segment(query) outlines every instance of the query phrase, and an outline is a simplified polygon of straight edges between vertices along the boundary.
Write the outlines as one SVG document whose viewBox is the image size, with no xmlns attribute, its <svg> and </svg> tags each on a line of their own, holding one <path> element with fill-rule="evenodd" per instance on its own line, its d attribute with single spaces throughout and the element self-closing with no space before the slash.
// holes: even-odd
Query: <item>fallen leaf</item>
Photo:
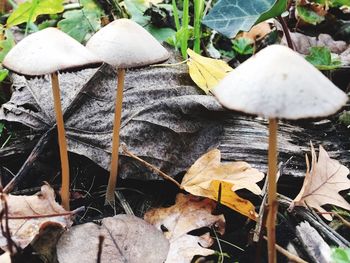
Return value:
<svg viewBox="0 0 350 263">
<path fill-rule="evenodd" d="M 187 192 L 197 196 L 201 196 L 210 198 L 214 200 L 218 200 L 218 185 L 222 183 L 222 195 L 224 198 L 226 205 L 240 213 L 254 220 L 256 219 L 256 215 L 254 205 L 247 200 L 240 198 L 234 191 L 245 188 L 257 195 L 261 193 L 261 188 L 255 183 L 260 181 L 264 178 L 264 174 L 253 168 L 246 162 L 237 162 L 221 163 L 221 152 L 217 149 L 213 149 L 199 158 L 191 167 L 187 172 L 184 177 L 181 184 Z"/>
<path fill-rule="evenodd" d="M 269 22 L 263 21 L 265 22 L 262 22 L 253 26 L 248 32 L 244 32 L 240 33 L 235 37 L 237 38 L 241 38 L 241 37 L 245 38 L 249 38 L 253 43 L 262 39 L 272 31 L 272 30 L 271 26 Z"/>
<path fill-rule="evenodd" d="M 10 253 L 8 252 L 6 252 L 0 256 L 0 262 L 3 263 L 9 263 L 13 262 L 11 260 Z"/>
<path fill-rule="evenodd" d="M 207 94 L 208 94 L 210 90 L 218 84 L 227 74 L 233 70 L 227 63 L 221 60 L 204 57 L 196 53 L 190 49 L 187 49 L 187 53 L 189 57 L 187 64 L 189 69 L 189 73 L 192 79 L 198 86 L 200 88 Z"/>
<path fill-rule="evenodd" d="M 310 53 L 310 48 L 315 46 L 322 47 L 327 47 L 332 53 L 339 54 L 345 51 L 347 47 L 347 45 L 345 41 L 337 41 L 333 39 L 330 35 L 326 34 L 321 34 L 317 37 L 312 37 L 296 32 L 291 32 L 290 34 L 296 51 L 302 54 L 307 55 Z M 287 42 L 284 35 L 282 39 L 281 43 L 287 46 Z"/>
<path fill-rule="evenodd" d="M 134 216 L 120 214 L 116 216 L 102 219 L 101 225 L 90 223 L 80 225 L 73 227 L 68 231 L 62 235 L 57 245 L 57 253 L 58 261 L 62 263 L 70 262 L 71 263 L 96 263 L 98 254 L 99 238 L 100 235 L 104 236 L 101 259 L 101 263 L 113 262 L 118 263 L 137 263 L 141 262 L 146 263 L 160 263 L 164 262 L 167 256 L 169 248 L 169 242 L 163 235 L 161 231 L 159 231 L 153 226 L 141 219 Z"/>
<path fill-rule="evenodd" d="M 190 263 L 195 255 L 206 256 L 212 255 L 215 251 L 206 248 L 212 246 L 214 242 L 209 233 L 206 233 L 201 236 L 185 235 L 180 237 L 171 243 L 170 250 L 165 263 Z"/>
<path fill-rule="evenodd" d="M 245 199 L 239 197 L 232 189 L 234 185 L 226 181 L 212 180 L 210 184 L 210 188 L 212 196 L 211 199 L 216 200 L 218 201 L 219 197 L 219 191 L 220 193 L 220 203 L 242 214 L 251 219 L 256 220 L 258 216 L 259 215 L 255 212 L 255 208 L 253 204 L 249 201 Z M 220 190 L 220 186 L 221 188 L 221 193 Z"/>
<path fill-rule="evenodd" d="M 127 71 L 125 82 L 121 129 L 121 142 L 126 144 L 129 150 L 172 176 L 189 168 L 196 159 L 214 145 L 218 145 L 223 129 L 220 118 L 224 109 L 212 96 L 206 96 L 194 86 L 188 75 L 187 66 L 174 68 L 167 67 L 161 68 L 149 67 Z M 66 133 L 69 151 L 89 158 L 107 171 L 110 165 L 111 147 L 116 89 L 116 72 L 109 65 L 104 65 L 98 70 L 86 70 L 76 73 L 59 74 Z M 12 74 L 14 91 L 10 101 L 2 105 L 0 112 L 0 120 L 20 123 L 33 129 L 33 133 L 42 134 L 55 127 L 55 118 L 53 107 L 50 82 L 49 77 L 27 80 L 22 77 Z M 160 179 L 157 175 L 130 158 L 121 155 L 120 162 L 120 178 L 149 179 Z"/>
<path fill-rule="evenodd" d="M 337 160 L 331 159 L 322 146 L 319 147 L 319 155 L 317 159 L 313 145 L 311 145 L 312 162 L 312 166 L 310 171 L 308 156 L 306 156 L 307 169 L 302 189 L 292 203 L 291 208 L 295 206 L 303 206 L 307 205 L 316 209 L 321 212 L 327 212 L 320 206 L 327 204 L 335 205 L 345 209 L 350 210 L 350 205 L 338 192 L 350 188 L 350 181 L 347 177 L 349 173 L 349 169 L 338 162 Z M 332 220 L 332 218 L 329 214 L 321 213 L 328 220 Z"/>
<path fill-rule="evenodd" d="M 8 215 L 10 219 L 8 220 L 10 233 L 13 240 L 19 247 L 24 248 L 37 236 L 43 227 L 46 227 L 51 224 L 61 226 L 61 228 L 66 228 L 71 226 L 72 222 L 69 215 L 54 216 L 26 219 L 11 219 L 13 217 L 25 217 L 60 214 L 67 212 L 55 201 L 55 197 L 53 189 L 49 185 L 44 185 L 38 194 L 30 196 L 19 196 L 11 195 L 5 196 L 8 208 Z M 7 245 L 7 239 L 0 233 L 0 247 L 5 248 Z M 2 224 L 6 223 L 4 217 L 2 220 Z M 0 205 L 0 210 L 3 210 L 3 205 Z"/>
<path fill-rule="evenodd" d="M 206 248 L 211 246 L 213 242 L 212 238 L 207 234 L 197 237 L 199 236 L 188 235 L 188 233 L 194 230 L 206 227 L 210 227 L 214 225 L 219 233 L 223 234 L 225 230 L 225 220 L 223 215 L 211 215 L 216 206 L 215 202 L 209 199 L 200 199 L 191 195 L 178 194 L 176 198 L 176 202 L 173 206 L 166 208 L 162 208 L 152 209 L 147 212 L 144 217 L 146 221 L 150 223 L 160 230 L 165 229 L 164 235 L 169 239 L 170 245 L 169 254 L 166 263 L 189 263 L 195 255 L 207 256 L 216 252 Z"/>
</svg>

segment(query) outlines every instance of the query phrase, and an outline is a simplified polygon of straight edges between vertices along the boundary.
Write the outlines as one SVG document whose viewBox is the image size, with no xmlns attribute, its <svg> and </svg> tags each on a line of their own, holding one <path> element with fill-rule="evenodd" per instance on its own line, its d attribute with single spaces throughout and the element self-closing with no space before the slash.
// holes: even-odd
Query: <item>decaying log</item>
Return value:
<svg viewBox="0 0 350 263">
<path fill-rule="evenodd" d="M 327 243 L 326 243 L 317 231 L 307 222 L 301 222 L 296 228 L 296 233 L 304 248 L 308 253 L 309 257 L 314 261 L 312 262 L 322 263 L 326 263 L 330 262 L 331 254 L 331 250 Z"/>
</svg>

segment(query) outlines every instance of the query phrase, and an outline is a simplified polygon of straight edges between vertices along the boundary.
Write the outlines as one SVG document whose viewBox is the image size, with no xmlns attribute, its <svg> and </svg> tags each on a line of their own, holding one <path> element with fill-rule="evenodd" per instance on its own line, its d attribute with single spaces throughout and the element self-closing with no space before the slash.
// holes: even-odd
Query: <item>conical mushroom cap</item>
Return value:
<svg viewBox="0 0 350 263">
<path fill-rule="evenodd" d="M 105 62 L 117 68 L 132 68 L 145 66 L 165 61 L 169 58 L 169 54 L 165 48 L 149 33 L 142 27 L 136 23 L 128 19 L 118 19 L 99 30 L 96 34 L 91 37 L 86 46 L 89 49 L 102 59 Z"/>
<path fill-rule="evenodd" d="M 213 89 L 213 93 L 222 105 L 230 109 L 261 116 L 268 118 L 276 118 L 295 119 L 324 117 L 332 114 L 341 108 L 348 101 L 348 96 L 338 88 L 318 70 L 297 53 L 286 47 L 279 45 L 273 45 L 264 49 L 244 62 L 220 82 L 218 86 Z"/>
<path fill-rule="evenodd" d="M 3 66 L 10 70 L 22 75 L 31 76 L 38 76 L 52 73 L 58 71 L 73 71 L 85 68 L 96 67 L 102 64 L 101 60 L 94 54 L 74 39 L 56 28 L 47 28 L 28 36 L 21 41 L 13 48 L 10 51 L 4 59 Z"/>
</svg>

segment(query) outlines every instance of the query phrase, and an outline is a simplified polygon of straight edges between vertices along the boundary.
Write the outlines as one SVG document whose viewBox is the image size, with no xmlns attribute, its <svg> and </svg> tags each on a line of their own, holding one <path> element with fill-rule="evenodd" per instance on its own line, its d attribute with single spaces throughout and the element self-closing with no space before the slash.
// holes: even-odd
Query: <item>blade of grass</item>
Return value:
<svg viewBox="0 0 350 263">
<path fill-rule="evenodd" d="M 194 47 L 193 49 L 196 53 L 200 54 L 200 44 L 202 32 L 201 29 L 201 21 L 203 17 L 204 7 L 204 0 L 194 0 Z"/>
<path fill-rule="evenodd" d="M 183 3 L 183 11 L 182 24 L 183 36 L 181 40 L 181 52 L 184 59 L 188 58 L 187 57 L 187 53 L 189 34 L 189 29 L 188 31 L 189 23 L 189 0 L 184 0 Z"/>
<path fill-rule="evenodd" d="M 179 31 L 181 26 L 180 25 L 179 15 L 179 11 L 176 4 L 176 0 L 172 0 L 172 4 L 173 10 L 174 20 L 177 32 L 178 31 Z"/>
</svg>

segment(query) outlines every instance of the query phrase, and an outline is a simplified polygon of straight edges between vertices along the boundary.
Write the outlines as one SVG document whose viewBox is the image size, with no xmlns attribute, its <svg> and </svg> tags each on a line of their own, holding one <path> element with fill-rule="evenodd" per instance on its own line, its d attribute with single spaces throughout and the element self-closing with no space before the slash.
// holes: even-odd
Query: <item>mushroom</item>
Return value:
<svg viewBox="0 0 350 263">
<path fill-rule="evenodd" d="M 112 144 L 112 152 L 110 174 L 106 194 L 106 204 L 114 205 L 115 198 L 114 193 L 116 185 L 118 170 L 118 160 L 119 138 L 121 119 L 124 80 L 125 74 L 125 69 L 137 68 L 165 61 L 169 58 L 169 54 L 165 48 L 149 33 L 142 27 L 136 23 L 128 19 L 119 19 L 111 23 L 104 27 L 91 37 L 85 46 L 97 55 L 104 61 L 117 69 L 117 76 L 118 80 L 114 121 Z"/>
<path fill-rule="evenodd" d="M 220 82 L 212 91 L 215 96 L 222 105 L 229 109 L 243 112 L 264 117 L 269 120 L 268 176 L 269 183 L 268 192 L 268 203 L 269 207 L 267 220 L 268 234 L 268 248 L 269 262 L 276 262 L 275 241 L 275 223 L 277 211 L 276 190 L 277 158 L 277 127 L 279 118 L 295 120 L 299 119 L 324 117 L 336 112 L 347 102 L 348 98 L 346 94 L 338 88 L 318 70 L 308 62 L 300 55 L 288 48 L 280 45 L 272 45 L 260 51 L 257 55 L 253 56 L 239 66 Z"/>
<path fill-rule="evenodd" d="M 54 101 L 54 108 L 56 117 L 62 174 L 62 186 L 61 190 L 62 206 L 69 211 L 69 166 L 67 148 L 63 118 L 61 106 L 58 72 L 68 72 L 77 71 L 81 69 L 101 66 L 102 62 L 97 57 L 77 41 L 61 31 L 55 28 L 47 28 L 43 30 L 30 35 L 18 43 L 7 55 L 3 61 L 3 66 L 15 73 L 28 77 L 35 77 L 50 74 Z"/>
</svg>

